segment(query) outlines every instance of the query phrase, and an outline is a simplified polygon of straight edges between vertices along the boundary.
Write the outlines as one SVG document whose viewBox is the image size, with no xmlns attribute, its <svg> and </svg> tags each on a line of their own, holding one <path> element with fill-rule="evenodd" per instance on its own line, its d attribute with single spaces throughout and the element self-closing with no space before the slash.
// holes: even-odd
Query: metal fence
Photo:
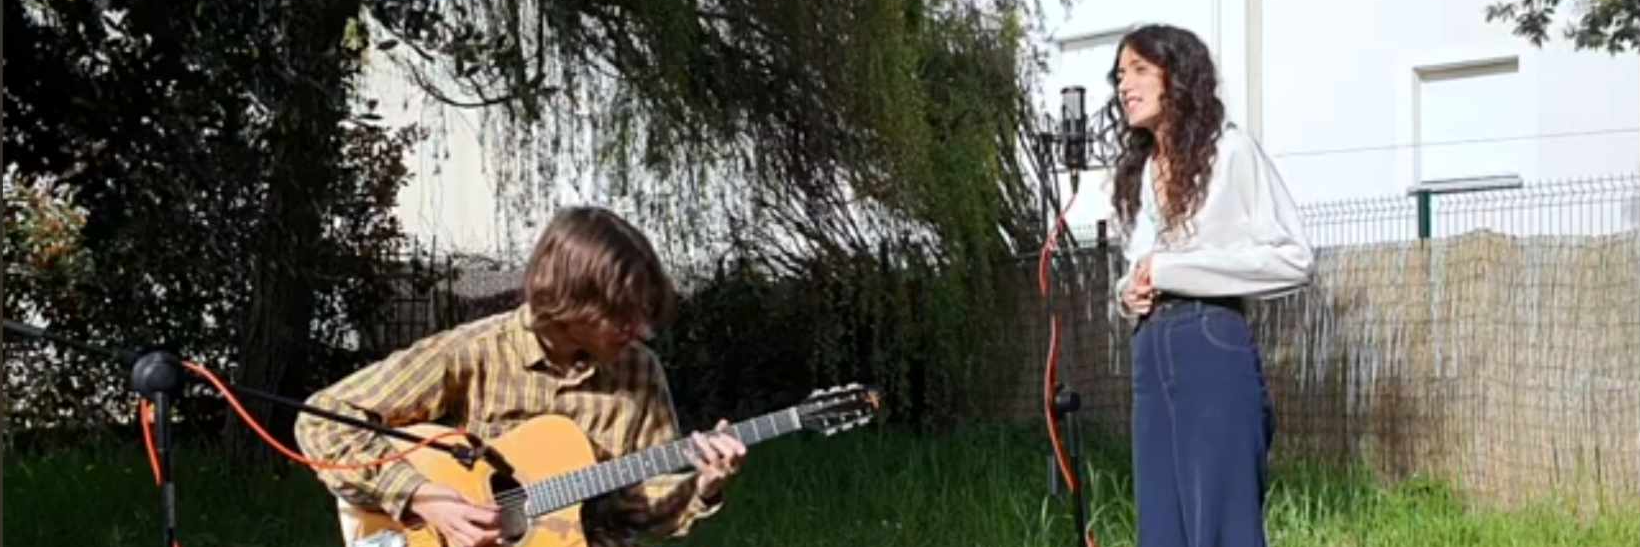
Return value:
<svg viewBox="0 0 1640 547">
<path fill-rule="evenodd" d="M 388 261 L 395 266 L 386 276 L 393 290 L 380 309 L 357 326 L 359 350 L 373 359 L 407 347 L 423 337 L 484 316 L 509 310 L 522 302 L 520 286 L 524 272 L 515 266 L 482 256 L 457 254 L 440 250 L 436 239 L 428 241 L 413 240 Z"/>
<path fill-rule="evenodd" d="M 410 345 L 414 341 L 448 326 L 449 322 L 443 317 L 453 304 L 453 284 L 458 274 L 448 254 L 440 255 L 436 239 L 426 242 L 412 240 L 387 260 L 393 266 L 385 277 L 392 291 L 373 316 L 364 319 L 357 327 L 359 351 L 371 358 L 379 358 Z"/>
<path fill-rule="evenodd" d="M 1640 176 L 1617 176 L 1533 184 L 1505 190 L 1429 196 L 1426 210 L 1407 221 L 1408 208 L 1383 200 L 1360 207 L 1320 205 L 1305 212 L 1318 240 L 1331 233 L 1359 235 L 1321 247 L 1316 285 L 1292 300 L 1265 306 L 1260 331 L 1277 360 L 1271 370 L 1296 411 L 1284 413 L 1304 435 L 1294 451 L 1366 458 L 1391 477 L 1422 473 L 1450 476 L 1469 489 L 1501 502 L 1516 501 L 1549 489 L 1572 495 L 1640 497 L 1640 214 Z"/>
<path fill-rule="evenodd" d="M 1320 204 L 1303 207 L 1308 235 L 1317 250 L 1316 282 L 1299 294 L 1254 306 L 1251 315 L 1262 343 L 1267 377 L 1279 418 L 1276 457 L 1368 463 L 1388 479 L 1423 474 L 1447 477 L 1484 499 L 1507 503 L 1536 497 L 1546 490 L 1565 495 L 1640 498 L 1640 175 L 1530 184 L 1499 191 L 1430 195 L 1422 208 L 1416 195 Z M 1083 395 L 1090 422 L 1120 437 L 1127 434 L 1131 378 L 1128 325 L 1112 318 L 1109 282 L 1124 268 L 1113 246 L 1109 258 L 1061 275 L 1081 278 L 1061 285 L 1065 309 L 1092 320 L 1074 322 L 1066 338 L 1077 351 L 1062 374 Z M 1021 418 L 1040 413 L 1040 370 L 1046 331 L 1041 306 L 1021 305 L 1022 385 L 1013 392 Z"/>
<path fill-rule="evenodd" d="M 1640 175 L 1624 175 L 1595 178 L 1541 182 L 1507 189 L 1443 192 L 1433 187 L 1429 193 L 1427 210 L 1421 211 L 1418 194 L 1320 203 L 1301 207 L 1312 243 L 1319 248 L 1344 247 L 1429 239 L 1443 239 L 1484 230 L 1511 236 L 1597 236 L 1635 230 L 1640 224 L 1640 196 L 1636 196 Z"/>
</svg>

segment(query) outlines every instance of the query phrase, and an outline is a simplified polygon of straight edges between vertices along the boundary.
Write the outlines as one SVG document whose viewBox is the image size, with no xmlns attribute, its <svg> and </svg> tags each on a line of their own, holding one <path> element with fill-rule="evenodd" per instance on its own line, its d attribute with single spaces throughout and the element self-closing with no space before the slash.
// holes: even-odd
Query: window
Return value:
<svg viewBox="0 0 1640 547">
<path fill-rule="evenodd" d="M 1529 87 L 1520 74 L 1518 57 L 1509 56 L 1446 64 L 1414 67 L 1413 110 L 1414 184 L 1438 180 L 1521 175 L 1535 161 L 1536 153 L 1528 137 L 1535 132 L 1537 118 Z"/>
</svg>

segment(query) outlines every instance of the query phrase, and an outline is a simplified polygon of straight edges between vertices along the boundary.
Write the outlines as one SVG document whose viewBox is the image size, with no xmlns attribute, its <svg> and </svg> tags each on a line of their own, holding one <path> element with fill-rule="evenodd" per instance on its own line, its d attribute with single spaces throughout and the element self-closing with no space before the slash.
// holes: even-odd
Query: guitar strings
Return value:
<svg viewBox="0 0 1640 547">
<path fill-rule="evenodd" d="M 511 510 L 520 510 L 529 502 L 531 485 L 525 485 L 504 490 L 494 496 L 496 503 L 504 508 Z M 694 454 L 696 450 L 685 440 L 680 439 L 647 449 L 664 453 L 667 450 L 672 450 L 684 456 Z M 736 435 L 745 435 L 739 431 L 740 425 L 735 425 Z M 594 466 L 594 468 L 606 465 L 610 462 L 603 462 Z"/>
<path fill-rule="evenodd" d="M 527 504 L 530 495 L 529 491 L 532 485 L 524 485 L 506 490 L 496 494 L 494 498 L 498 505 L 506 506 L 510 509 L 521 509 L 523 505 Z M 668 448 L 691 454 L 695 451 L 685 441 L 680 440 L 650 448 L 663 450 Z M 606 465 L 610 462 L 595 464 L 592 468 L 580 470 L 586 472 Z"/>
<path fill-rule="evenodd" d="M 530 497 L 530 489 L 532 485 L 525 485 L 506 490 L 495 495 L 494 498 L 498 505 L 511 509 L 520 509 L 527 504 Z M 683 456 L 692 455 L 697 451 L 685 440 L 680 439 L 649 448 L 645 451 L 658 451 L 663 453 L 667 450 L 672 450 Z M 607 465 L 610 462 L 601 462 L 593 467 L 582 471 L 586 471 Z M 735 427 L 737 435 L 745 435 L 739 431 L 738 423 Z"/>
<path fill-rule="evenodd" d="M 530 498 L 524 488 L 514 488 L 501 492 L 495 496 L 495 500 L 499 505 L 508 506 L 516 505 L 520 506 Z"/>
<path fill-rule="evenodd" d="M 522 511 L 527 505 L 531 497 L 531 489 L 546 483 L 537 483 L 533 485 L 524 485 L 508 489 L 494 495 L 494 500 L 502 509 Z M 668 450 L 674 451 L 684 457 L 695 454 L 695 449 L 685 440 L 679 439 L 671 442 L 648 448 L 644 452 L 659 452 L 664 455 Z M 747 434 L 741 430 L 743 424 L 735 424 L 733 433 L 738 437 L 743 437 Z M 611 462 L 603 462 L 581 471 L 587 472 L 607 465 Z M 770 426 L 776 435 L 780 435 L 778 421 Z M 550 499 L 552 492 L 544 492 Z M 755 428 L 755 420 L 749 420 Z"/>
</svg>

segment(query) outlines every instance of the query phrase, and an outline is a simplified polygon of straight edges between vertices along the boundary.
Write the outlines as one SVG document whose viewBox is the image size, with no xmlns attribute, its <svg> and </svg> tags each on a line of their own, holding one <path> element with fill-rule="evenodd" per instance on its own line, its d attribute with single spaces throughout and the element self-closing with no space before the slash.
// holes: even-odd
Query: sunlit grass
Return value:
<svg viewBox="0 0 1640 547">
<path fill-rule="evenodd" d="M 754 447 L 745 472 L 731 488 L 725 511 L 701 523 L 682 546 L 1064 546 L 1074 544 L 1071 513 L 1065 498 L 1049 496 L 1048 445 L 1039 427 L 973 427 L 947 435 L 925 435 L 872 428 L 831 437 L 791 437 Z M 1640 544 L 1640 510 L 1619 507 L 1581 515 L 1548 498 L 1524 509 L 1506 512 L 1472 509 L 1444 483 L 1416 479 L 1385 488 L 1366 473 L 1309 465 L 1277 466 L 1266 515 L 1273 546 L 1527 546 L 1632 547 Z M 158 496 L 138 442 L 104 441 L 46 452 L 10 452 L 5 459 L 4 538 L 17 545 L 154 545 L 159 537 Z M 177 454 L 179 525 L 182 547 L 239 546 L 339 546 L 333 502 L 305 470 L 241 472 L 225 464 L 216 450 L 187 443 Z M 1103 547 L 1133 546 L 1135 521 L 1130 468 L 1125 448 L 1091 439 L 1086 447 L 1087 499 L 1092 526 Z"/>
</svg>

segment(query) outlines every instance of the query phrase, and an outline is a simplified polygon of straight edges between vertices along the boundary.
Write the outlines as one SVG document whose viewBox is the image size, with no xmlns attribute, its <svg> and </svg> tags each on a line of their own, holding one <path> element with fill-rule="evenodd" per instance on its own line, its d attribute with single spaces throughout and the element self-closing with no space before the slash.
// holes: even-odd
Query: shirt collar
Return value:
<svg viewBox="0 0 1640 547">
<path fill-rule="evenodd" d="M 515 314 L 512 324 L 512 337 L 516 351 L 520 358 L 519 365 L 527 369 L 544 371 L 553 377 L 568 383 L 579 383 L 592 375 L 597 368 L 590 359 L 581 360 L 574 366 L 565 366 L 555 365 L 546 359 L 546 352 L 549 341 L 537 335 L 531 327 L 534 318 L 527 301 L 519 307 Z"/>
</svg>

